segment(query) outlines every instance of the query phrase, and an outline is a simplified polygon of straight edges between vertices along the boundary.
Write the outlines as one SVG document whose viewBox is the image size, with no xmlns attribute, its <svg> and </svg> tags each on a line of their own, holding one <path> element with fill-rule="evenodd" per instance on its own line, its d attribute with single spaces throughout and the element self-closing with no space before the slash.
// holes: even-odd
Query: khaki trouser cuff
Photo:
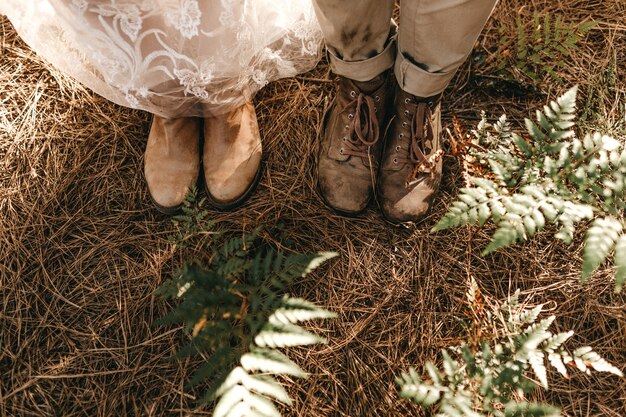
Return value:
<svg viewBox="0 0 626 417">
<path fill-rule="evenodd" d="M 395 34 L 389 41 L 383 51 L 379 54 L 369 59 L 356 61 L 346 61 L 339 58 L 329 47 L 328 51 L 330 58 L 330 63 L 332 71 L 336 74 L 356 81 L 369 81 L 393 66 L 397 52 L 397 43 Z"/>
<path fill-rule="evenodd" d="M 428 97 L 436 95 L 444 91 L 451 81 L 455 74 L 456 70 L 447 72 L 439 72 L 431 73 L 417 66 L 400 54 L 396 58 L 394 70 L 397 82 L 402 90 L 418 97 Z"/>
</svg>

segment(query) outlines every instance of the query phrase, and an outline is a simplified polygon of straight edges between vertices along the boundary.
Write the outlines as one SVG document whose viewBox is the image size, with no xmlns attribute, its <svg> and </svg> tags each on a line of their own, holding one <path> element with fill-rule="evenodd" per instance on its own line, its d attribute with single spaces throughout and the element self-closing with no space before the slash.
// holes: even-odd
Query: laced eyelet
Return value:
<svg viewBox="0 0 626 417">
<path fill-rule="evenodd" d="M 355 91 L 351 91 L 350 94 L 350 95 L 352 98 L 356 97 L 356 93 Z"/>
<path fill-rule="evenodd" d="M 375 96 L 375 100 L 376 102 L 380 102 L 381 99 L 380 96 Z"/>
<path fill-rule="evenodd" d="M 349 119 L 353 119 L 354 118 L 354 114 L 349 114 L 348 117 Z"/>
</svg>

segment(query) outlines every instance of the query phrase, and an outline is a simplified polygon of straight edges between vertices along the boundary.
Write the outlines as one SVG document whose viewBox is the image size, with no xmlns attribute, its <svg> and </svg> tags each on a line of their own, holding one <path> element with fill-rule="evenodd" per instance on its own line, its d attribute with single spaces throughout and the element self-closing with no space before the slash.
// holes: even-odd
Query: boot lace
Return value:
<svg viewBox="0 0 626 417">
<path fill-rule="evenodd" d="M 378 122 L 376 102 L 381 100 L 377 95 L 373 99 L 371 96 L 351 91 L 350 95 L 355 99 L 347 104 L 346 109 L 356 105 L 354 113 L 348 114 L 349 124 L 344 127 L 348 132 L 342 139 L 345 145 L 340 149 L 341 154 L 367 158 L 369 157 L 369 148 L 378 142 L 380 135 L 380 131 Z"/>
<path fill-rule="evenodd" d="M 434 137 L 432 126 L 431 124 L 432 112 L 427 103 L 418 103 L 416 112 L 411 123 L 411 140 L 409 148 L 409 153 L 410 161 L 414 164 L 419 164 L 427 160 L 426 154 L 430 154 L 431 150 L 427 145 L 432 144 Z"/>
<path fill-rule="evenodd" d="M 402 141 L 406 135 L 409 142 L 404 155 L 400 154 L 394 159 L 394 163 L 407 164 L 416 166 L 409 174 L 407 178 L 407 185 L 414 182 L 420 173 L 432 173 L 437 163 L 441 157 L 442 152 L 438 151 L 432 154 L 432 148 L 435 138 L 431 122 L 433 115 L 432 110 L 433 102 L 416 102 L 414 112 L 407 110 L 404 111 L 404 116 L 407 120 L 402 122 L 402 127 L 407 128 L 408 126 L 408 131 L 400 133 L 399 138 L 401 142 L 395 147 L 398 152 L 402 149 Z M 414 102 L 410 99 L 406 97 L 405 104 L 411 104 Z"/>
<path fill-rule="evenodd" d="M 434 134 L 431 122 L 432 118 L 432 103 L 422 102 L 417 102 L 416 111 L 412 113 L 405 109 L 404 115 L 409 119 L 408 123 L 403 121 L 403 126 L 409 126 L 409 138 L 408 151 L 405 157 L 397 157 L 397 163 L 406 163 L 416 166 L 408 175 L 406 182 L 408 186 L 415 182 L 420 173 L 432 173 L 441 155 L 439 151 L 431 155 L 434 141 Z M 406 98 L 405 104 L 410 104 L 411 100 Z M 401 140 L 405 134 L 401 134 L 400 136 Z M 401 149 L 399 144 L 397 150 Z"/>
</svg>

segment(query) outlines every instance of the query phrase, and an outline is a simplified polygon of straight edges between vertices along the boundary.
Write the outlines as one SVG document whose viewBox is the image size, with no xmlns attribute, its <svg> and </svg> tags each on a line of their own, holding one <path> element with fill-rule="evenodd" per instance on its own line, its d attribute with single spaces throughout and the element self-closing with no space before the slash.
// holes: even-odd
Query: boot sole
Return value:
<svg viewBox="0 0 626 417">
<path fill-rule="evenodd" d="M 241 196 L 231 202 L 226 202 L 226 203 L 216 200 L 210 192 L 205 180 L 203 183 L 204 189 L 208 200 L 213 207 L 221 211 L 231 211 L 240 207 L 247 201 L 250 196 L 255 190 L 262 176 L 263 167 L 263 163 L 261 160 L 259 167 L 251 184 Z"/>
<path fill-rule="evenodd" d="M 374 196 L 375 201 L 378 208 L 383 218 L 388 224 L 396 226 L 407 225 L 411 224 L 416 225 L 422 222 L 428 215 L 431 212 L 432 206 L 429 206 L 428 210 L 425 213 L 415 220 L 404 221 L 394 220 L 388 217 L 381 203 L 381 196 L 376 192 Z"/>
<path fill-rule="evenodd" d="M 156 202 L 150 193 L 148 193 L 151 201 L 154 207 L 161 213 L 166 215 L 171 216 L 175 215 L 179 213 L 182 207 L 182 203 L 176 206 L 172 207 L 166 207 L 161 205 Z"/>
<path fill-rule="evenodd" d="M 326 198 L 322 192 L 320 186 L 319 182 L 316 182 L 316 189 L 319 196 L 322 201 L 326 207 L 330 209 L 335 213 L 341 216 L 352 218 L 358 217 L 360 215 L 366 210 L 368 206 L 371 201 L 371 196 L 368 200 L 364 208 L 357 211 L 345 211 L 337 208 L 331 205 Z"/>
</svg>

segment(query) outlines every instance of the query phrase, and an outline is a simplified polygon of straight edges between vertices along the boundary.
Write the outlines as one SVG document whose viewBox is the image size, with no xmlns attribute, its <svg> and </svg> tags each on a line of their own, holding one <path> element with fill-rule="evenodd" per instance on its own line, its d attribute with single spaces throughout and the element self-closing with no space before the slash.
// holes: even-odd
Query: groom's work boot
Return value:
<svg viewBox="0 0 626 417">
<path fill-rule="evenodd" d="M 207 116 L 204 120 L 204 141 L 203 158 L 205 185 L 208 198 L 215 207 L 222 210 L 230 210 L 242 205 L 252 192 L 261 175 L 261 165 L 262 147 L 256 114 L 253 104 L 249 102 L 236 109 L 224 114 Z"/>
<path fill-rule="evenodd" d="M 352 216 L 358 214 L 364 210 L 373 195 L 382 147 L 382 140 L 389 103 L 393 92 L 389 79 L 394 76 L 386 72 L 369 81 L 359 82 L 339 76 L 334 102 L 326 112 L 320 132 L 320 145 L 318 159 L 318 189 L 326 204 L 341 214 Z"/>
<path fill-rule="evenodd" d="M 157 209 L 165 214 L 174 214 L 181 206 L 190 188 L 195 186 L 199 175 L 200 165 L 199 133 L 200 135 L 199 119 L 193 118 L 183 118 L 165 119 L 154 115 L 146 147 L 144 164 L 144 172 L 150 196 Z"/>
<path fill-rule="evenodd" d="M 420 99 L 396 87 L 395 112 L 387 131 L 384 151 L 377 192 L 378 203 L 385 218 L 389 221 L 395 223 L 416 222 L 424 216 L 432 204 L 433 198 L 439 187 L 442 175 L 441 122 L 440 97 Z"/>
</svg>

